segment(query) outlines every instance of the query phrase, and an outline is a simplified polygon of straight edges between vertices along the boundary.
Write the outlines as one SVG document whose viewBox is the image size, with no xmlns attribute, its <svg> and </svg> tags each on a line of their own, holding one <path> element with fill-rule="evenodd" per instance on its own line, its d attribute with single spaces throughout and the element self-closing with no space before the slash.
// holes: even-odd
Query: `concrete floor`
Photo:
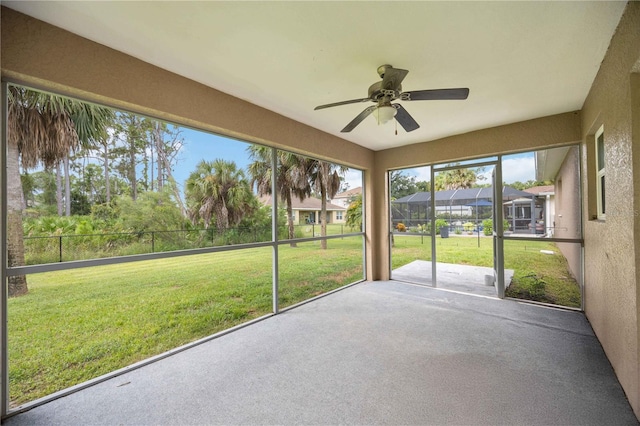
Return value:
<svg viewBox="0 0 640 426">
<path fill-rule="evenodd" d="M 171 424 L 343 424 L 568 425 L 638 424 L 599 342 L 582 314 L 511 301 L 467 295 L 393 281 L 362 283 L 226 335 L 160 361 L 7 419 L 6 425 Z"/>
<path fill-rule="evenodd" d="M 495 285 L 489 286 L 485 285 L 485 275 L 494 276 L 493 268 L 475 266 L 444 263 L 437 262 L 436 267 L 437 279 L 437 287 L 441 289 L 485 296 L 490 297 L 498 297 Z M 431 261 L 415 260 L 401 267 L 394 269 L 391 274 L 392 279 L 412 283 L 432 286 L 432 265 Z M 509 269 L 505 269 L 505 283 L 510 284 L 514 274 L 514 270 Z"/>
</svg>

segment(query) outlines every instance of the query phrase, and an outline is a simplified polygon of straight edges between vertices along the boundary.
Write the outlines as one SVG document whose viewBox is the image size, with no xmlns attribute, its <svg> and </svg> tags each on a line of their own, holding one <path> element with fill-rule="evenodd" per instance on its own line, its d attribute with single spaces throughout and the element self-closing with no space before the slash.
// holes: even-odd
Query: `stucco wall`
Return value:
<svg viewBox="0 0 640 426">
<path fill-rule="evenodd" d="M 638 273 L 636 269 L 637 245 L 640 241 L 639 224 L 637 215 L 640 190 L 638 159 L 640 146 L 637 133 L 632 132 L 632 95 L 631 70 L 640 57 L 640 3 L 630 2 L 627 7 L 583 107 L 583 151 L 586 155 L 583 160 L 583 181 L 585 192 L 584 236 L 585 242 L 585 311 L 614 368 L 636 414 L 640 417 L 640 405 L 638 341 Z M 594 133 L 604 124 L 606 184 L 606 221 L 595 220 L 595 186 Z M 636 90 L 634 100 L 637 106 L 640 98 Z M 638 107 L 635 112 L 638 121 Z"/>
<path fill-rule="evenodd" d="M 555 202 L 554 237 L 561 238 L 581 238 L 581 216 L 579 147 L 575 146 L 569 149 L 556 177 L 555 186 Z M 581 275 L 581 246 L 576 243 L 558 243 L 559 248 L 567 260 L 568 266 L 573 277 L 579 279 Z"/>
</svg>

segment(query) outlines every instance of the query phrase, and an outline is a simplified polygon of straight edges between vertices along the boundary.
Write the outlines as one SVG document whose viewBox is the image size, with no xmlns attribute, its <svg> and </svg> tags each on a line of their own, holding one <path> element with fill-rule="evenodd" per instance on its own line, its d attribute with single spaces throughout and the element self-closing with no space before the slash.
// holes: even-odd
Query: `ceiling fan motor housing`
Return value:
<svg viewBox="0 0 640 426">
<path fill-rule="evenodd" d="M 398 87 L 398 90 L 384 89 L 382 87 L 382 80 L 371 85 L 368 90 L 368 95 L 371 100 L 375 102 L 379 102 L 381 100 L 385 100 L 389 102 L 399 98 L 402 90 L 401 86 Z"/>
</svg>

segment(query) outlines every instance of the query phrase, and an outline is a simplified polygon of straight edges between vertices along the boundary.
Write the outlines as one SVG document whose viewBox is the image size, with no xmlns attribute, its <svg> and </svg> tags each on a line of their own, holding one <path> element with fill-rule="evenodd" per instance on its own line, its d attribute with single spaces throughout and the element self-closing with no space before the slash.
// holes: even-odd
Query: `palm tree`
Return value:
<svg viewBox="0 0 640 426">
<path fill-rule="evenodd" d="M 8 129 L 7 166 L 7 207 L 8 229 L 8 267 L 24 265 L 24 249 L 22 223 L 23 192 L 21 188 L 20 165 L 26 170 L 42 165 L 48 170 L 56 167 L 81 145 L 85 145 L 104 136 L 113 116 L 113 112 L 109 109 L 63 97 L 10 85 L 8 93 Z M 9 277 L 9 296 L 17 296 L 28 293 L 26 276 Z"/>
<path fill-rule="evenodd" d="M 435 187 L 437 191 L 445 190 L 466 189 L 474 187 L 477 181 L 485 178 L 478 175 L 474 169 L 466 168 L 458 168 L 441 172 L 436 176 Z"/>
<path fill-rule="evenodd" d="M 346 166 L 339 166 L 325 161 L 317 160 L 312 160 L 312 164 L 310 178 L 312 185 L 316 191 L 320 193 L 321 201 L 321 236 L 326 236 L 326 206 L 328 198 L 333 198 L 340 189 L 341 179 L 340 175 L 345 173 L 348 169 Z M 327 241 L 323 239 L 321 242 L 321 249 L 327 249 Z"/>
<path fill-rule="evenodd" d="M 234 162 L 217 159 L 213 161 L 202 160 L 188 178 L 185 185 L 185 193 L 188 205 L 189 215 L 194 225 L 199 218 L 204 221 L 205 228 L 209 228 L 211 221 L 214 216 L 217 229 L 223 231 L 238 224 L 244 216 L 252 213 L 256 206 L 255 199 L 252 193 L 251 188 L 243 172 Z"/>
<path fill-rule="evenodd" d="M 295 238 L 292 200 L 294 196 L 299 198 L 301 202 L 311 194 L 307 170 L 309 165 L 309 160 L 305 157 L 284 151 L 277 150 L 276 190 L 286 205 L 288 230 L 288 237 L 291 241 Z M 251 187 L 255 184 L 259 196 L 272 195 L 272 148 L 259 145 L 252 145 L 247 148 L 253 162 L 249 165 L 248 170 L 251 177 Z M 295 242 L 290 242 L 291 247 L 296 247 Z"/>
</svg>

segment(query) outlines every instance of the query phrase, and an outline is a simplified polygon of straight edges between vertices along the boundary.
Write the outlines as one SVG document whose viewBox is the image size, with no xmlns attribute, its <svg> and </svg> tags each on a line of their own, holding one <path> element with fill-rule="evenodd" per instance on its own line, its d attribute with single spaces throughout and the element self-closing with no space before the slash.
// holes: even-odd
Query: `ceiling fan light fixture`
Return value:
<svg viewBox="0 0 640 426">
<path fill-rule="evenodd" d="M 388 105 L 378 106 L 373 112 L 373 115 L 376 120 L 378 124 L 384 124 L 388 122 L 394 118 L 397 113 L 397 109 L 392 106 Z"/>
</svg>

